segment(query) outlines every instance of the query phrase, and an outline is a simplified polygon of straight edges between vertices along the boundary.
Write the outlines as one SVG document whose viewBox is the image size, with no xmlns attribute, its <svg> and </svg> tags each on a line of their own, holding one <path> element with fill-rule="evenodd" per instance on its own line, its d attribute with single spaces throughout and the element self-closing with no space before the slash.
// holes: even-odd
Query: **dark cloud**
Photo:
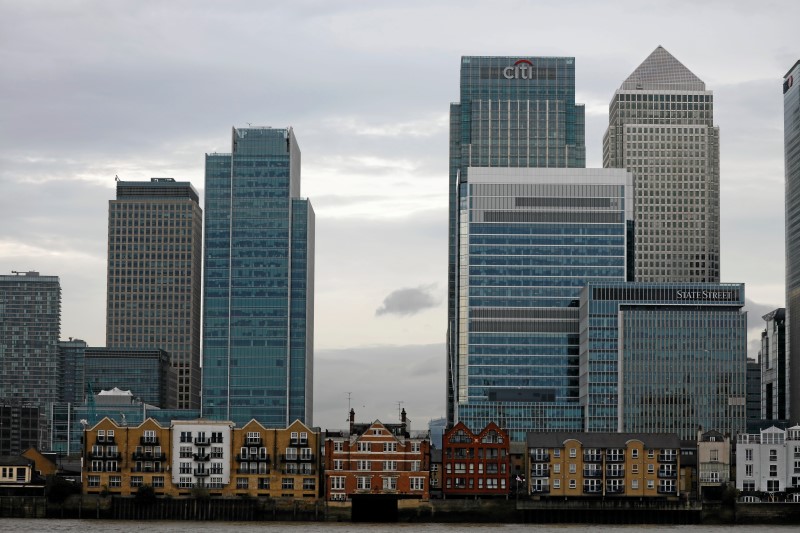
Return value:
<svg viewBox="0 0 800 533">
<path fill-rule="evenodd" d="M 437 284 L 435 284 L 413 288 L 403 288 L 393 291 L 384 299 L 383 303 L 375 312 L 376 316 L 380 316 L 388 314 L 393 314 L 401 316 L 408 316 L 413 315 L 423 310 L 435 307 L 439 304 L 439 301 L 433 293 Z"/>
</svg>

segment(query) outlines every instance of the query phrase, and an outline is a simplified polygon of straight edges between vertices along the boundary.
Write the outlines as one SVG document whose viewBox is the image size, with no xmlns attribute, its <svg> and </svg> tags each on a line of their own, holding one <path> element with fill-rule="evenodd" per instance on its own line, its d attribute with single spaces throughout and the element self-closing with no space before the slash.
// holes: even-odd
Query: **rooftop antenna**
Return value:
<svg viewBox="0 0 800 533">
<path fill-rule="evenodd" d="M 347 409 L 348 417 L 351 409 L 351 398 L 352 392 L 344 392 L 346 393 L 343 393 L 347 395 L 348 403 L 348 411 Z"/>
<path fill-rule="evenodd" d="M 400 419 L 402 418 L 402 414 L 401 409 L 402 411 L 402 404 L 406 402 L 403 401 L 397 401 L 398 409 L 398 419 Z"/>
</svg>

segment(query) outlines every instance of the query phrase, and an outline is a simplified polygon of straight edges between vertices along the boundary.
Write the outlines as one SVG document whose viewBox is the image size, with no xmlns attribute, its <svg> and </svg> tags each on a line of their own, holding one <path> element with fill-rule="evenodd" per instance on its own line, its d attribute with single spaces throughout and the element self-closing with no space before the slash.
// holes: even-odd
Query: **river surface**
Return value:
<svg viewBox="0 0 800 533">
<path fill-rule="evenodd" d="M 146 531 L 150 533 L 174 533 L 187 532 L 210 533 L 320 533 L 324 532 L 343 533 L 410 533 L 420 531 L 426 533 L 483 533 L 496 532 L 505 533 L 520 532 L 543 533 L 653 533 L 679 532 L 698 533 L 730 533 L 732 526 L 677 525 L 673 526 L 625 525 L 517 524 L 440 524 L 422 523 L 366 524 L 311 522 L 215 522 L 171 521 L 144 522 L 126 521 L 90 520 L 23 519 L 0 519 L 0 532 L 26 532 L 121 533 L 130 533 L 136 531 Z M 741 532 L 798 532 L 798 526 L 765 526 L 741 525 L 732 527 Z"/>
</svg>

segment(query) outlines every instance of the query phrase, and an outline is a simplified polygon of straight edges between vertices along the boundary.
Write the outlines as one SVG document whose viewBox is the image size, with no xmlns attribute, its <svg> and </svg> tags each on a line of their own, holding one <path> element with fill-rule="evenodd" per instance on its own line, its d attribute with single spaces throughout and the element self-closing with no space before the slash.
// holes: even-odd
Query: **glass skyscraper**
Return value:
<svg viewBox="0 0 800 533">
<path fill-rule="evenodd" d="M 683 439 L 694 439 L 699 426 L 730 434 L 744 432 L 746 420 L 746 313 L 742 311 L 745 301 L 744 284 L 672 283 L 630 283 L 590 282 L 581 293 L 580 370 L 581 402 L 586 408 L 585 431 L 663 432 L 676 433 Z"/>
<path fill-rule="evenodd" d="M 202 213 L 197 192 L 189 182 L 179 182 L 169 178 L 153 178 L 148 182 L 117 181 L 115 200 L 109 201 L 106 343 L 108 348 L 162 349 L 168 351 L 178 376 L 178 408 L 199 409 L 201 380 L 200 355 Z"/>
<path fill-rule="evenodd" d="M 466 56 L 461 58 L 460 89 L 460 102 L 451 104 L 450 113 L 449 205 L 448 325 L 447 392 L 447 420 L 451 425 L 458 420 L 456 409 L 459 399 L 457 391 L 462 375 L 458 360 L 466 355 L 459 352 L 459 338 L 467 332 L 459 329 L 464 324 L 458 318 L 466 303 L 460 303 L 459 282 L 461 263 L 462 228 L 468 226 L 468 221 L 461 218 L 461 204 L 467 200 L 468 189 L 465 185 L 471 168 L 509 168 L 522 167 L 581 168 L 585 166 L 584 107 L 575 103 L 575 60 L 570 57 L 486 57 Z M 480 424 L 467 423 L 472 427 L 485 427 Z"/>
<path fill-rule="evenodd" d="M 635 280 L 645 282 L 720 282 L 720 199 L 719 129 L 713 123 L 713 93 L 707 90 L 703 82 L 660 45 L 623 83 L 613 96 L 609 112 L 609 125 L 603 140 L 603 166 L 607 168 L 626 168 L 634 174 L 636 194 L 635 239 L 636 257 Z"/>
<path fill-rule="evenodd" d="M 800 87 L 800 60 L 785 74 L 783 84 L 784 108 L 785 195 L 786 309 L 786 317 L 788 328 L 786 334 L 789 371 L 789 409 L 788 416 L 791 422 L 797 424 L 800 420 Z"/>
<path fill-rule="evenodd" d="M 579 295 L 584 284 L 592 280 L 626 281 L 628 269 L 628 237 L 632 229 L 632 176 L 624 170 L 592 169 L 469 168 L 468 180 L 459 184 L 461 203 L 459 214 L 458 294 L 456 328 L 458 332 L 456 354 L 450 362 L 452 386 L 456 393 L 453 408 L 455 419 L 473 427 L 484 427 L 492 421 L 507 429 L 514 439 L 522 439 L 527 431 L 548 430 L 581 430 L 584 415 L 579 400 Z"/>
<path fill-rule="evenodd" d="M 759 353 L 760 375 L 760 387 L 759 420 L 779 420 L 784 421 L 788 419 L 788 388 L 787 388 L 789 369 L 786 358 L 786 308 L 778 308 L 762 316 L 766 323 L 761 338 L 761 349 Z"/>
<path fill-rule="evenodd" d="M 206 154 L 204 285 L 203 382 L 203 417 L 230 420 L 241 426 L 254 418 L 267 427 L 286 427 L 297 418 L 307 425 L 312 425 L 314 250 L 314 212 L 309 201 L 300 197 L 300 152 L 292 129 L 252 128 L 233 128 L 231 154 Z"/>
<path fill-rule="evenodd" d="M 40 276 L 37 271 L 0 275 L 0 402 L 10 406 L 31 407 L 37 408 L 40 418 L 38 442 L 28 443 L 44 450 L 49 440 L 49 413 L 52 404 L 58 401 L 59 356 L 58 352 L 61 318 L 61 291 L 59 278 L 55 276 Z M 11 442 L 20 442 L 13 434 L 22 428 L 4 427 L 4 433 L 10 431 Z"/>
</svg>

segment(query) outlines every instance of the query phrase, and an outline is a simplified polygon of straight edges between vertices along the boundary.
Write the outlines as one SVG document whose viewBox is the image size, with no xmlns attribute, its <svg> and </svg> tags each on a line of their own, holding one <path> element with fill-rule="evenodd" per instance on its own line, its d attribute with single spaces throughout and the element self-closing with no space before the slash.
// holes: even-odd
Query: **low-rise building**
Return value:
<svg viewBox="0 0 800 533">
<path fill-rule="evenodd" d="M 460 422 L 443 435 L 443 469 L 442 476 L 444 497 L 508 496 L 509 490 L 510 456 L 510 444 L 508 434 L 492 422 L 477 433 L 473 433 L 464 423 Z"/>
<path fill-rule="evenodd" d="M 774 426 L 762 430 L 757 434 L 741 434 L 736 437 L 736 486 L 740 491 L 749 492 L 757 491 L 771 493 L 784 492 L 788 489 L 800 488 L 800 425 L 783 430 Z"/>
<path fill-rule="evenodd" d="M 368 424 L 358 424 L 354 422 L 355 412 L 351 408 L 349 433 L 327 433 L 325 439 L 325 475 L 326 497 L 329 501 L 347 501 L 354 495 L 393 495 L 406 498 L 429 500 L 429 468 L 430 442 L 426 433 L 413 436 L 409 430 L 405 410 L 401 411 L 401 424 L 385 424 L 377 420 Z"/>
<path fill-rule="evenodd" d="M 528 492 L 535 497 L 582 498 L 595 497 L 642 498 L 658 498 L 675 499 L 681 494 L 677 481 L 680 468 L 680 440 L 676 434 L 586 433 L 562 432 L 529 433 L 527 438 Z"/>
<path fill-rule="evenodd" d="M 266 428 L 254 420 L 239 429 L 232 422 L 201 419 L 173 421 L 167 426 L 149 418 L 137 426 L 120 425 L 106 417 L 94 426 L 85 429 L 84 438 L 83 489 L 88 493 L 106 492 L 122 496 L 134 495 L 143 484 L 153 486 L 156 495 L 189 496 L 196 489 L 207 491 L 210 496 L 222 496 L 317 498 L 319 482 L 319 456 L 315 452 L 319 446 L 319 434 L 297 420 L 287 428 Z"/>
<path fill-rule="evenodd" d="M 722 486 L 730 481 L 730 437 L 714 430 L 706 432 L 698 431 L 697 448 L 697 456 L 699 483 L 699 489 L 702 497 L 703 491 L 713 489 L 717 490 Z"/>
</svg>

